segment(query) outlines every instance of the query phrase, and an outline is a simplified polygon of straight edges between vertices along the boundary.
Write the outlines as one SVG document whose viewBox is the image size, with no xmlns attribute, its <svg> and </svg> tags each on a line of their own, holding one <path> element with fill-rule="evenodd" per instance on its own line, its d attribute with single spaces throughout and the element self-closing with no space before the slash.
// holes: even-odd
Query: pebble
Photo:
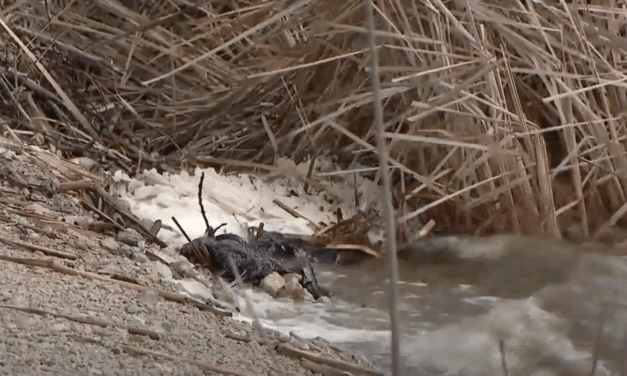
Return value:
<svg viewBox="0 0 627 376">
<path fill-rule="evenodd" d="M 150 268 L 157 276 L 166 280 L 169 280 L 173 278 L 173 275 L 171 269 L 166 265 L 162 263 L 157 261 L 153 261 L 150 265 Z"/>
<path fill-rule="evenodd" d="M 136 231 L 135 229 L 131 228 L 126 228 L 126 229 L 117 233 L 116 238 L 117 241 L 126 244 L 130 246 L 144 248 L 139 244 L 143 245 L 145 242 L 143 236 Z"/>
<path fill-rule="evenodd" d="M 120 245 L 115 239 L 108 237 L 107 237 L 101 240 L 101 246 L 107 250 L 112 254 L 115 255 L 119 255 L 120 251 Z"/>
<path fill-rule="evenodd" d="M 174 288 L 178 291 L 187 293 L 190 297 L 198 299 L 205 302 L 209 301 L 214 299 L 212 292 L 209 288 L 200 282 L 196 280 L 190 279 L 183 279 L 181 280 L 175 281 Z"/>
<path fill-rule="evenodd" d="M 260 284 L 261 288 L 267 293 L 273 297 L 277 297 L 278 292 L 284 287 L 286 282 L 284 278 L 280 276 L 277 272 L 272 272 L 263 279 Z"/>
</svg>

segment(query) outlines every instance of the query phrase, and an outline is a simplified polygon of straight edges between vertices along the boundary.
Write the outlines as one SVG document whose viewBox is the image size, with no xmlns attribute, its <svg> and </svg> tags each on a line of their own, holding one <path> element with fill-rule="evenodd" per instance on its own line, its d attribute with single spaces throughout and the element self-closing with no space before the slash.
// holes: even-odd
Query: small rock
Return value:
<svg viewBox="0 0 627 376">
<path fill-rule="evenodd" d="M 109 237 L 106 238 L 102 240 L 101 241 L 101 246 L 107 250 L 114 255 L 119 255 L 120 251 L 120 244 L 115 240 Z"/>
<path fill-rule="evenodd" d="M 228 283 L 221 278 L 219 277 L 213 279 L 213 294 L 216 299 L 227 303 L 232 304 L 236 301 L 236 296 L 233 290 Z"/>
<path fill-rule="evenodd" d="M 78 165 L 84 169 L 88 171 L 92 171 L 92 168 L 94 168 L 97 166 L 97 162 L 92 159 L 85 157 L 79 157 L 71 160 L 71 162 L 72 162 Z"/>
<path fill-rule="evenodd" d="M 140 312 L 142 311 L 140 307 L 135 303 L 137 302 L 130 301 L 132 302 L 128 302 L 126 306 L 126 311 L 131 314 L 135 314 Z"/>
<path fill-rule="evenodd" d="M 129 245 L 124 244 L 120 244 L 119 253 L 122 256 L 131 259 L 133 258 L 135 253 L 138 251 L 137 247 L 127 246 Z"/>
<path fill-rule="evenodd" d="M 175 279 L 190 278 L 196 278 L 196 273 L 193 264 L 186 260 L 179 261 L 173 262 L 168 265 L 172 273 L 172 275 Z"/>
<path fill-rule="evenodd" d="M 151 268 L 153 272 L 157 274 L 157 276 L 166 280 L 170 280 L 173 277 L 171 269 L 166 265 L 160 262 L 152 262 L 151 264 Z"/>
<path fill-rule="evenodd" d="M 138 233 L 134 228 L 128 228 L 124 230 L 119 232 L 118 232 L 116 236 L 116 240 L 127 245 L 136 247 L 143 248 L 143 247 L 139 245 L 145 243 L 144 239 L 141 234 Z"/>
<path fill-rule="evenodd" d="M 286 282 L 284 278 L 280 276 L 277 272 L 272 272 L 263 279 L 260 284 L 261 288 L 266 292 L 273 297 L 276 297 L 279 291 L 284 287 Z"/>
<path fill-rule="evenodd" d="M 191 279 L 183 279 L 175 282 L 175 289 L 179 291 L 187 293 L 190 297 L 198 299 L 205 302 L 214 299 L 213 295 L 210 289 L 199 281 Z"/>
<path fill-rule="evenodd" d="M 141 252 L 133 252 L 131 255 L 130 259 L 138 263 L 144 264 L 142 263 L 150 262 L 149 258 L 143 253 Z"/>
</svg>

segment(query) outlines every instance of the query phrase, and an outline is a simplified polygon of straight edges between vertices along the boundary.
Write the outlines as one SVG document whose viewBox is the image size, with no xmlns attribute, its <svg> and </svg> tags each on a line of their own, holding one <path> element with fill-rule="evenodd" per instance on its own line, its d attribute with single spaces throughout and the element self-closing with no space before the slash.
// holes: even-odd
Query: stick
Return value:
<svg viewBox="0 0 627 376">
<path fill-rule="evenodd" d="M 374 0 L 365 0 L 369 42 L 371 57 L 371 81 L 375 114 L 374 123 L 377 130 L 377 144 L 381 182 L 383 214 L 386 221 L 386 230 L 389 278 L 389 309 L 391 329 L 391 370 L 393 376 L 400 376 L 401 367 L 398 307 L 398 269 L 396 235 L 396 223 L 388 164 L 389 155 L 385 135 L 380 77 L 379 72 L 378 51 L 376 45 L 374 11 Z"/>
<path fill-rule="evenodd" d="M 54 260 L 19 258 L 2 255 L 0 255 L 0 260 L 36 267 L 48 268 L 63 274 L 79 276 L 90 279 L 112 283 L 131 289 L 139 291 L 147 291 L 154 290 L 165 299 L 181 303 L 190 303 L 198 308 L 209 311 L 214 314 L 221 316 L 232 316 L 232 313 L 190 298 L 184 295 L 175 293 L 161 289 L 113 279 L 108 277 L 88 272 L 81 271 L 60 265 Z"/>
<path fill-rule="evenodd" d="M 148 229 L 130 212 L 118 204 L 114 198 L 107 193 L 101 186 L 94 186 L 93 191 L 97 197 L 101 198 L 113 209 L 123 216 L 133 225 L 133 227 L 145 236 L 150 240 L 162 247 L 166 247 L 168 245 L 150 232 L 150 229 Z"/>
<path fill-rule="evenodd" d="M 347 362 L 342 360 L 325 357 L 321 355 L 306 351 L 297 349 L 287 344 L 279 344 L 276 348 L 278 353 L 294 358 L 301 359 L 306 359 L 313 362 L 329 366 L 348 372 L 359 375 L 378 376 L 383 376 L 383 373 L 377 371 L 360 365 Z"/>
<path fill-rule="evenodd" d="M 17 248 L 24 248 L 28 249 L 32 251 L 39 251 L 47 255 L 65 259 L 74 260 L 78 258 L 76 255 L 62 252 L 51 249 L 50 248 L 22 242 L 18 241 L 14 241 L 10 240 L 0 237 L 0 242 L 4 243 L 10 246 Z"/>
<path fill-rule="evenodd" d="M 209 223 L 203 204 L 202 199 L 202 191 L 204 178 L 205 176 L 204 172 L 202 172 L 199 183 L 198 190 L 198 196 L 199 204 L 201 209 L 201 213 L 205 222 L 207 233 L 212 228 Z"/>
<path fill-rule="evenodd" d="M 316 363 L 306 359 L 301 360 L 301 366 L 313 372 L 321 374 L 324 376 L 351 376 L 351 373 L 326 365 Z"/>
<path fill-rule="evenodd" d="M 196 366 L 205 371 L 209 371 L 221 373 L 229 375 L 242 376 L 247 376 L 249 375 L 234 371 L 209 363 L 197 361 L 192 359 L 175 356 L 164 353 L 154 351 L 136 347 L 125 345 L 121 346 L 124 351 L 135 354 L 152 356 L 164 358 L 172 361 L 190 364 Z"/>
<path fill-rule="evenodd" d="M 0 308 L 11 309 L 43 316 L 50 315 L 58 318 L 62 318 L 79 323 L 103 327 L 111 326 L 127 330 L 130 334 L 134 334 L 147 336 L 155 340 L 159 340 L 162 334 L 148 329 L 124 325 L 116 324 L 112 322 L 90 317 L 80 317 L 57 313 L 39 309 L 6 305 L 0 305 Z"/>
<path fill-rule="evenodd" d="M 95 180 L 89 179 L 82 179 L 84 180 L 73 181 L 59 184 L 59 191 L 62 192 L 71 191 L 75 191 L 93 188 L 96 184 Z"/>
<path fill-rule="evenodd" d="M 311 226 L 313 226 L 316 231 L 319 231 L 321 228 L 314 222 L 303 215 L 299 213 L 295 210 L 290 208 L 279 200 L 274 198 L 273 203 L 274 203 L 281 208 L 296 218 L 302 218 L 309 222 Z"/>
</svg>

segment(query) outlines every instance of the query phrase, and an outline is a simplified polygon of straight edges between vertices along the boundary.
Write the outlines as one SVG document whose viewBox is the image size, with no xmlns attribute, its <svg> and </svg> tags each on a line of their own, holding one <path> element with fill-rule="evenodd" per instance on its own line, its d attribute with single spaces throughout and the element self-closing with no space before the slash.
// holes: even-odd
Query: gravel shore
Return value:
<svg viewBox="0 0 627 376">
<path fill-rule="evenodd" d="M 146 255 L 159 247 L 146 242 L 137 247 L 129 247 L 113 239 L 117 231 L 103 230 L 94 224 L 103 217 L 87 209 L 85 189 L 102 183 L 99 178 L 49 153 L 22 145 L 17 146 L 0 137 L 0 282 L 0 374 L 13 375 L 191 375 L 214 374 L 253 375 L 296 375 L 333 374 L 338 368 L 325 368 L 322 362 L 341 367 L 354 364 L 350 356 L 324 345 L 309 345 L 289 336 L 259 330 L 230 318 L 229 311 L 196 304 L 173 286 L 171 278 L 164 277 L 164 264 Z M 197 271 L 197 281 L 207 281 L 208 291 L 217 288 L 208 274 Z M 215 291 L 216 300 L 229 295 Z M 358 367 L 356 374 L 373 374 Z"/>
</svg>

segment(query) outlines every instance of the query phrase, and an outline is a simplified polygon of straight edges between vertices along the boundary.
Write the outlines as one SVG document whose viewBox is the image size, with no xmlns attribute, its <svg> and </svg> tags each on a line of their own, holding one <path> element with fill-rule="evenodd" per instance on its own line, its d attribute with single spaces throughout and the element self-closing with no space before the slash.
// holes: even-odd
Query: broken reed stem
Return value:
<svg viewBox="0 0 627 376">
<path fill-rule="evenodd" d="M 195 242 L 193 242 L 191 238 L 188 235 L 173 215 L 171 218 L 191 246 L 193 250 L 198 261 L 199 262 L 203 262 L 204 259 L 205 261 L 204 255 L 198 247 Z"/>
<path fill-rule="evenodd" d="M 201 213 L 205 222 L 207 232 L 211 228 L 203 205 L 202 198 L 202 193 L 203 183 L 205 175 L 202 171 L 201 175 L 198 188 L 198 198 L 201 211 Z"/>
<path fill-rule="evenodd" d="M 388 153 L 385 136 L 378 58 L 375 35 L 374 8 L 373 0 L 365 0 L 369 45 L 371 56 L 371 81 L 375 114 L 375 124 L 377 131 L 377 142 L 380 168 L 383 211 L 386 223 L 387 246 L 389 274 L 389 309 L 391 329 L 391 348 L 392 376 L 401 376 L 398 322 L 398 310 L 397 306 L 398 296 L 397 289 L 398 275 L 396 233 L 394 211 L 390 186 L 390 178 L 388 168 Z"/>
</svg>

